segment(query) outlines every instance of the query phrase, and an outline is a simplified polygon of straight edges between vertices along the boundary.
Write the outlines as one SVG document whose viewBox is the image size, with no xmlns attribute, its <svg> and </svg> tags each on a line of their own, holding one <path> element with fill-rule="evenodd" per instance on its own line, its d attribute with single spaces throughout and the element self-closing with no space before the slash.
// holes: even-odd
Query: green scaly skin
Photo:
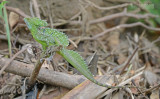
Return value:
<svg viewBox="0 0 160 99">
<path fill-rule="evenodd" d="M 41 44 L 44 50 L 48 49 L 47 48 L 47 47 L 54 46 L 62 46 L 63 48 L 59 51 L 56 52 L 58 53 L 62 56 L 73 66 L 82 74 L 88 79 L 94 83 L 100 86 L 110 88 L 125 88 L 125 86 L 112 86 L 105 84 L 103 84 L 94 79 L 93 75 L 92 74 L 87 67 L 88 67 L 85 62 L 83 58 L 76 52 L 71 50 L 66 49 L 66 48 L 69 44 L 69 42 L 68 38 L 64 33 L 60 32 L 59 31 L 55 29 L 45 28 L 43 27 L 47 26 L 47 22 L 38 18 L 24 18 L 24 20 L 27 25 L 27 26 L 31 32 L 31 35 L 32 33 L 34 39 Z"/>
</svg>

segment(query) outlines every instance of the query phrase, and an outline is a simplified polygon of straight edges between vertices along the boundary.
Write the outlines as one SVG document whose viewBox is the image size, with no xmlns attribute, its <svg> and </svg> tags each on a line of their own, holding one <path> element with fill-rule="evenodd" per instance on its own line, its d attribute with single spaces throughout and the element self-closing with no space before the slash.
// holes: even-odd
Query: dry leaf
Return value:
<svg viewBox="0 0 160 99">
<path fill-rule="evenodd" d="M 13 29 L 14 26 L 18 23 L 19 19 L 19 15 L 13 12 L 10 12 L 9 17 L 9 24 L 11 29 Z"/>
<path fill-rule="evenodd" d="M 63 87 L 58 88 L 50 86 L 48 86 L 48 87 L 45 91 L 40 99 L 61 99 L 69 90 L 66 88 L 61 88 Z"/>
<path fill-rule="evenodd" d="M 150 95 L 150 99 L 160 99 L 159 94 L 159 89 L 152 91 L 152 94 Z"/>
<path fill-rule="evenodd" d="M 156 85 L 157 81 L 158 80 L 157 75 L 152 72 L 148 70 L 145 70 L 144 73 L 145 77 L 147 81 L 151 86 Z"/>
<path fill-rule="evenodd" d="M 96 99 L 96 97 L 97 97 L 106 91 L 107 88 L 103 87 L 100 86 L 95 84 L 88 80 L 85 81 L 79 85 L 74 88 L 63 97 L 62 99 Z M 96 79 L 102 83 L 106 83 L 112 85 L 113 81 L 114 83 L 113 78 L 114 80 L 113 76 L 109 76 L 110 75 L 106 76 L 102 76 L 98 78 L 99 77 L 95 77 L 99 79 Z"/>
</svg>

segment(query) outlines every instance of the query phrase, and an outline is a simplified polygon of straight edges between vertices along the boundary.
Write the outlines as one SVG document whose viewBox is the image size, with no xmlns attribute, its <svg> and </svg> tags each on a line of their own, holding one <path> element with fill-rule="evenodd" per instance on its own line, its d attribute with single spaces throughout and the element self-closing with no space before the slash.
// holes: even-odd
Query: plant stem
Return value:
<svg viewBox="0 0 160 99">
<path fill-rule="evenodd" d="M 8 20 L 6 8 L 4 6 L 3 11 L 4 15 L 5 27 L 8 41 L 8 45 L 10 57 L 12 57 L 11 45 L 10 32 L 9 25 L 8 24 Z"/>
<path fill-rule="evenodd" d="M 40 70 L 43 63 L 44 63 L 44 59 L 43 59 L 45 55 L 45 51 L 43 51 L 35 65 L 35 67 L 30 77 L 29 78 L 28 83 L 31 88 L 32 84 L 33 86 L 34 84 L 35 83 Z"/>
</svg>

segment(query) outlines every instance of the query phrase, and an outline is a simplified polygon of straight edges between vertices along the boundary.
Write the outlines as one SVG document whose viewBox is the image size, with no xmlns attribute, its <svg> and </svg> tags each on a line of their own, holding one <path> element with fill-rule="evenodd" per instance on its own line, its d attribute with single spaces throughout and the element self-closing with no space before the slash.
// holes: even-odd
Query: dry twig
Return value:
<svg viewBox="0 0 160 99">
<path fill-rule="evenodd" d="M 17 41 L 18 42 L 22 44 L 33 43 L 32 41 L 27 40 L 20 38 L 18 38 Z M 7 40 L 7 37 L 4 35 L 0 35 L 0 40 Z M 16 40 L 16 38 L 12 36 L 11 39 L 12 40 Z"/>
<path fill-rule="evenodd" d="M 149 30 L 158 31 L 160 31 L 160 28 L 156 28 L 148 26 L 140 22 L 135 22 L 137 23 L 125 24 L 121 24 L 112 28 L 110 28 L 96 35 L 89 39 L 97 39 L 97 38 L 102 36 L 109 32 L 119 29 L 124 28 L 129 28 L 137 26 L 141 26 Z"/>
<path fill-rule="evenodd" d="M 40 14 L 38 4 L 36 0 L 32 0 L 34 7 L 35 12 L 37 17 L 40 18 Z"/>
<path fill-rule="evenodd" d="M 89 24 L 94 24 L 102 22 L 109 20 L 110 20 L 121 17 L 130 17 L 138 19 L 142 19 L 147 18 L 145 19 L 151 18 L 155 18 L 159 16 L 148 13 L 143 15 L 139 14 L 126 13 L 128 12 L 125 10 L 124 11 L 119 13 L 108 15 L 110 16 L 106 16 L 93 20 L 89 21 Z"/>
<path fill-rule="evenodd" d="M 49 16 L 50 24 L 51 28 L 53 28 L 53 23 L 51 10 L 50 6 L 48 2 L 48 0 L 46 2 L 46 3 Z"/>
<path fill-rule="evenodd" d="M 85 80 L 85 79 L 87 79 L 82 76 L 74 75 L 70 75 L 65 73 L 52 71 L 50 70 L 44 69 L 46 68 L 41 68 L 40 72 L 37 78 L 38 80 L 43 82 L 47 84 L 65 87 L 69 89 L 72 89 L 73 88 Z M 34 66 L 32 65 L 27 64 L 13 60 L 11 64 L 5 69 L 5 71 L 11 73 L 25 77 L 29 77 L 32 72 Z M 2 68 L 4 64 L 6 64 L 9 59 L 5 58 L 1 58 L 0 61 L 0 69 Z"/>
<path fill-rule="evenodd" d="M 6 6 L 6 9 L 14 12 L 18 14 L 23 17 L 29 17 L 31 16 L 27 15 L 22 11 L 18 9 L 12 7 Z"/>
<path fill-rule="evenodd" d="M 121 71 L 120 75 L 121 74 L 122 74 L 124 70 L 128 67 L 130 62 L 137 51 L 139 47 L 137 47 L 133 52 L 133 54 L 128 58 L 127 62 Z"/>
<path fill-rule="evenodd" d="M 108 7 L 100 7 L 89 0 L 84 0 L 96 8 L 97 8 L 101 10 L 111 10 L 119 8 L 127 7 L 128 6 L 132 4 L 130 3 L 126 3 L 119 5 Z"/>
</svg>

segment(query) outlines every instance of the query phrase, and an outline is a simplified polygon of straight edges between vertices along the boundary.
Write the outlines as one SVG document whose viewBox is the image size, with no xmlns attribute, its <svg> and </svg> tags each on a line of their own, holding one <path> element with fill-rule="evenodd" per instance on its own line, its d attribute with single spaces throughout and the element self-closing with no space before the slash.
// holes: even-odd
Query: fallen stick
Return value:
<svg viewBox="0 0 160 99">
<path fill-rule="evenodd" d="M 41 69 L 37 78 L 40 81 L 44 82 L 44 83 L 56 86 L 60 86 L 65 87 L 71 89 L 73 88 L 85 80 L 86 78 L 82 76 L 78 75 L 72 75 L 54 71 L 45 69 L 46 68 L 41 68 Z M 5 69 L 5 71 L 11 73 L 25 77 L 29 77 L 31 74 L 33 69 L 33 65 L 26 64 L 15 60 L 13 61 L 12 61 L 10 65 Z M 1 58 L 0 61 L 0 69 L 10 60 L 6 58 Z"/>
</svg>

